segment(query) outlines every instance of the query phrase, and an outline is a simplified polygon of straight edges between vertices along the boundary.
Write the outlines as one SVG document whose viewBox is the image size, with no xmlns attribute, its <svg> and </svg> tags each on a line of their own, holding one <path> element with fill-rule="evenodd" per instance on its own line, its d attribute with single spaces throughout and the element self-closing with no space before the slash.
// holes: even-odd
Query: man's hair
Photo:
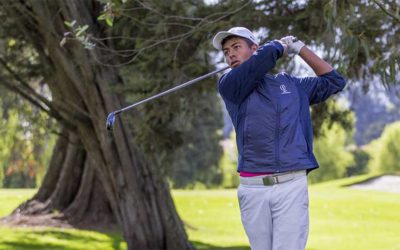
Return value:
<svg viewBox="0 0 400 250">
<path fill-rule="evenodd" d="M 231 36 L 228 36 L 222 40 L 221 44 L 222 48 L 224 44 L 229 40 L 233 38 L 239 38 L 245 41 L 249 47 L 250 49 L 253 44 L 256 44 L 249 39 L 244 37 L 233 35 L 229 35 Z"/>
</svg>

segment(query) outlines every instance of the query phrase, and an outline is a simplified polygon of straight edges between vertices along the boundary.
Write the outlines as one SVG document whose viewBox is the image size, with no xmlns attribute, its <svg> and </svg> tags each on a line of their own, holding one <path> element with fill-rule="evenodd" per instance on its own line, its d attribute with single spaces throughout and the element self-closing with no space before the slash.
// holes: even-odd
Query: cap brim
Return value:
<svg viewBox="0 0 400 250">
<path fill-rule="evenodd" d="M 218 32 L 214 37 L 212 42 L 214 47 L 219 50 L 222 50 L 222 46 L 221 44 L 224 39 L 229 36 L 233 35 L 237 36 L 239 35 L 235 34 L 225 31 L 220 31 L 222 32 Z"/>
</svg>

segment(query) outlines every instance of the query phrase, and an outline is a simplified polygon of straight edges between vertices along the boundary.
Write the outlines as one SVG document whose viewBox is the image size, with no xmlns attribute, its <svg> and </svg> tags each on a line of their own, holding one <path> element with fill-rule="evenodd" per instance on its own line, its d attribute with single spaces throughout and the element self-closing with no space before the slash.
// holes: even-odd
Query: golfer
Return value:
<svg viewBox="0 0 400 250">
<path fill-rule="evenodd" d="M 238 171 L 240 175 L 240 184 L 238 188 L 238 196 L 242 222 L 252 250 L 298 250 L 305 249 L 309 228 L 307 173 L 319 167 L 313 153 L 313 140 L 309 106 L 322 102 L 332 95 L 342 90 L 346 84 L 344 78 L 323 60 L 301 42 L 290 36 L 260 45 L 252 32 L 244 27 L 234 27 L 227 31 L 218 32 L 213 39 L 214 47 L 223 51 L 225 59 L 231 70 L 219 79 L 218 88 L 234 125 L 238 150 Z M 300 78 L 284 73 L 273 75 L 269 73 L 274 67 L 278 59 L 287 54 L 298 54 L 312 69 L 317 76 Z"/>
</svg>

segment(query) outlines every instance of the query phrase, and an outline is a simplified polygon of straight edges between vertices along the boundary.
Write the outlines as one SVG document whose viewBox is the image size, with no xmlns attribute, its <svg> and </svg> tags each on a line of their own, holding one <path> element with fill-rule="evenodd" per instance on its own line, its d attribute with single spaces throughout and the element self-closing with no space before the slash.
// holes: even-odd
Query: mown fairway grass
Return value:
<svg viewBox="0 0 400 250">
<path fill-rule="evenodd" d="M 400 250 L 400 195 L 374 191 L 354 190 L 342 186 L 367 178 L 367 176 L 357 177 L 310 186 L 310 214 L 311 220 L 310 233 L 307 250 Z M 206 190 L 202 191 L 180 190 L 173 190 L 173 196 L 179 213 L 185 222 L 190 239 L 198 249 L 238 250 L 243 249 L 249 249 L 246 237 L 241 225 L 235 190 Z M 0 226 L 0 249 L 119 249 L 126 248 L 120 236 L 80 230 L 47 228 L 43 229 L 12 229 Z M 4 190 L 0 191 L 0 216 L 6 215 L 18 204 L 32 195 L 34 190 Z"/>
<path fill-rule="evenodd" d="M 41 249 L 62 250 L 93 250 L 111 249 L 118 250 L 126 249 L 126 244 L 120 235 L 112 234 L 106 234 L 90 231 L 70 229 L 50 228 L 10 228 L 0 225 L 0 250 L 37 250 Z M 31 189 L 0 189 L 0 218 L 10 213 L 22 202 L 30 198 L 35 194 L 35 190 Z"/>
</svg>

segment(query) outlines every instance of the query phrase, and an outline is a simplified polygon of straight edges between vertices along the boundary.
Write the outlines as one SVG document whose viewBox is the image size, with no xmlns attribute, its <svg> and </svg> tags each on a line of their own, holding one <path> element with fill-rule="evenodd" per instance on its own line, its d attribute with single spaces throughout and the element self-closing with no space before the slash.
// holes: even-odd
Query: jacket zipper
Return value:
<svg viewBox="0 0 400 250">
<path fill-rule="evenodd" d="M 280 163 L 279 146 L 280 142 L 279 144 L 280 124 L 280 99 L 278 94 L 277 107 L 277 116 L 275 134 L 275 161 L 277 165 L 277 172 L 279 172 L 281 171 L 280 167 Z"/>
</svg>

